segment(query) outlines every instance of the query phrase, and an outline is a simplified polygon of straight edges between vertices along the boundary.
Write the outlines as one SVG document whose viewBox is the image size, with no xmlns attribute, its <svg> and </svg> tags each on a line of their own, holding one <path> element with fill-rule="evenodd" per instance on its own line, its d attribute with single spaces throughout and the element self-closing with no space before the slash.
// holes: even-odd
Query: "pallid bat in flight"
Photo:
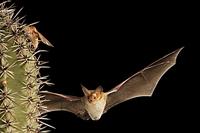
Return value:
<svg viewBox="0 0 200 133">
<path fill-rule="evenodd" d="M 45 44 L 52 47 L 54 46 L 35 28 L 37 27 L 30 25 L 32 26 L 26 26 L 24 29 L 25 33 L 27 34 L 29 38 L 32 43 L 33 48 L 36 49 L 37 49 L 39 43 L 39 39 Z"/>
<path fill-rule="evenodd" d="M 82 90 L 84 94 L 84 97 L 71 96 L 54 93 L 46 91 L 41 92 L 41 96 L 42 94 L 44 99 L 43 105 L 47 108 L 45 110 L 41 110 L 41 114 L 53 111 L 67 111 L 73 113 L 78 116 L 85 120 L 90 118 L 93 120 L 99 120 L 103 114 L 116 105 L 136 97 L 148 96 L 152 96 L 154 90 L 162 76 L 176 63 L 176 59 L 178 55 L 182 48 L 180 48 L 170 53 L 149 65 L 143 69 L 133 75 L 112 89 L 107 92 L 103 92 L 102 86 L 97 87 L 96 90 L 88 90 L 86 87 L 82 86 Z"/>
</svg>

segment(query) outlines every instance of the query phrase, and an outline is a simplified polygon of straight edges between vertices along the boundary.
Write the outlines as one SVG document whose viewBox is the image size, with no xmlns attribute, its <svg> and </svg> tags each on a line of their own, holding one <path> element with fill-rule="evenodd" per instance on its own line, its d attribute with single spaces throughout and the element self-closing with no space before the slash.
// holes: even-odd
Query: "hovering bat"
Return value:
<svg viewBox="0 0 200 133">
<path fill-rule="evenodd" d="M 54 46 L 35 28 L 37 27 L 31 26 L 26 26 L 24 30 L 25 32 L 28 36 L 32 43 L 33 48 L 36 49 L 37 48 L 39 43 L 39 39 L 45 44 L 52 47 Z"/>
<path fill-rule="evenodd" d="M 162 76 L 176 63 L 176 59 L 179 53 L 183 48 L 180 48 L 159 59 L 133 75 L 115 87 L 108 92 L 104 92 L 101 86 L 97 87 L 96 90 L 88 90 L 86 87 L 82 86 L 82 90 L 85 96 L 81 97 L 64 95 L 50 92 L 46 91 L 40 93 L 43 95 L 44 100 L 43 104 L 46 108 L 45 110 L 41 110 L 41 114 L 53 111 L 67 111 L 73 113 L 78 116 L 85 120 L 90 118 L 93 120 L 99 120 L 103 114 L 113 107 L 121 103 L 133 98 L 145 96 L 151 96 L 154 90 Z"/>
</svg>

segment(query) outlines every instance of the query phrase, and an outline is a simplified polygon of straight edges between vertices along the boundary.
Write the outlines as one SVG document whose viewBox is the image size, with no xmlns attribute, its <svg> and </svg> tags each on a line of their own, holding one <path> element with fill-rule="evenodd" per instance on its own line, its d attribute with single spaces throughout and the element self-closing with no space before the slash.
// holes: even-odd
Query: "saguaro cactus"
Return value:
<svg viewBox="0 0 200 133">
<path fill-rule="evenodd" d="M 33 45 L 38 42 L 40 38 L 46 41 L 44 37 L 32 26 L 20 23 L 21 18 L 18 18 L 17 15 L 12 7 L 6 7 L 6 2 L 0 3 L 0 132 L 7 133 L 37 133 L 41 131 L 47 125 L 41 121 L 45 117 L 41 116 L 40 109 L 43 109 L 41 98 L 39 94 L 40 89 L 43 87 L 43 84 L 48 84 L 47 76 L 40 76 L 39 70 L 44 67 L 45 62 L 39 60 L 39 54 L 45 50 L 37 50 L 37 46 Z"/>
</svg>

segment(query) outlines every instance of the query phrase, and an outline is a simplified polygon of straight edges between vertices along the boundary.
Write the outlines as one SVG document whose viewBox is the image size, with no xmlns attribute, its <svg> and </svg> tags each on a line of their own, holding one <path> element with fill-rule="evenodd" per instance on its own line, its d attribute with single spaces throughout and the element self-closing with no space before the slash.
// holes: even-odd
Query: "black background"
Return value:
<svg viewBox="0 0 200 133">
<path fill-rule="evenodd" d="M 197 57 L 197 53 L 194 48 L 199 44 L 199 33 L 198 8 L 195 7 L 195 2 L 192 6 L 187 3 L 124 3 L 115 2 L 111 3 L 105 2 L 77 2 L 72 3 L 64 0 L 14 0 L 17 10 L 24 7 L 19 16 L 26 16 L 25 23 L 31 23 L 37 21 L 41 22 L 35 26 L 55 47 L 51 48 L 41 44 L 39 48 L 44 49 L 48 49 L 49 53 L 42 54 L 43 60 L 49 60 L 50 69 L 40 71 L 44 75 L 50 75 L 50 80 L 56 84 L 53 86 L 44 88 L 47 90 L 64 94 L 81 96 L 83 95 L 80 87 L 80 83 L 91 89 L 95 89 L 98 85 L 102 85 L 107 90 L 108 90 L 127 78 L 153 61 L 174 50 L 183 46 L 185 47 L 178 57 L 176 65 L 166 73 L 160 81 L 152 97 L 143 97 L 131 100 L 117 106 L 110 110 L 98 121 L 83 121 L 74 115 L 67 112 L 54 112 L 47 114 L 50 119 L 49 123 L 57 128 L 51 132 L 60 133 L 65 133 L 70 131 L 68 130 L 90 132 L 105 131 L 108 129 L 116 129 L 133 132 L 150 131 L 156 132 L 188 130 L 194 130 L 196 126 L 195 121 L 198 117 L 196 114 L 197 110 L 194 106 L 198 106 L 196 103 L 198 97 L 196 91 L 199 87 L 194 85 L 197 83 L 194 76 L 197 71 L 194 67 L 195 57 Z"/>
</svg>

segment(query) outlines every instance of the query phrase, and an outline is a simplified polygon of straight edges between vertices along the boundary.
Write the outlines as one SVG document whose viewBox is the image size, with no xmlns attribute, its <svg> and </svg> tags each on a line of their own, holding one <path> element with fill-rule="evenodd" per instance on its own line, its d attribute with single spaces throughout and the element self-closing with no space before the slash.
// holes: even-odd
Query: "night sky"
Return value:
<svg viewBox="0 0 200 133">
<path fill-rule="evenodd" d="M 146 66 L 157 59 L 174 50 L 183 46 L 185 47 L 177 58 L 177 64 L 168 71 L 161 79 L 152 97 L 142 97 L 130 100 L 113 108 L 103 115 L 99 121 L 84 121 L 72 114 L 67 112 L 54 112 L 47 114 L 51 120 L 47 122 L 57 128 L 51 132 L 60 133 L 66 133 L 70 130 L 78 131 L 79 129 L 90 132 L 95 131 L 104 131 L 107 129 L 116 129 L 134 132 L 140 131 L 157 132 L 169 131 L 167 132 L 178 131 L 181 129 L 194 129 L 195 125 L 189 128 L 188 123 L 193 123 L 196 118 L 195 101 L 197 101 L 197 93 L 193 93 L 200 87 L 195 87 L 194 83 L 198 83 L 193 76 L 196 72 L 193 66 L 194 58 L 197 54 L 194 47 L 200 43 L 199 36 L 198 17 L 195 16 L 196 8 L 188 9 L 187 5 L 183 6 L 174 4 L 156 6 L 157 3 L 119 3 L 115 2 L 111 3 L 105 2 L 70 2 L 62 0 L 13 0 L 18 11 L 22 6 L 23 9 L 19 16 L 25 16 L 25 23 L 39 22 L 35 27 L 56 47 L 52 48 L 42 44 L 38 48 L 50 50 L 42 55 L 42 59 L 49 61 L 50 69 L 40 71 L 44 75 L 49 75 L 50 80 L 56 85 L 48 87 L 48 85 L 43 89 L 67 95 L 83 96 L 80 85 L 81 83 L 90 89 L 94 89 L 101 84 L 106 92 L 107 91 Z"/>
</svg>

